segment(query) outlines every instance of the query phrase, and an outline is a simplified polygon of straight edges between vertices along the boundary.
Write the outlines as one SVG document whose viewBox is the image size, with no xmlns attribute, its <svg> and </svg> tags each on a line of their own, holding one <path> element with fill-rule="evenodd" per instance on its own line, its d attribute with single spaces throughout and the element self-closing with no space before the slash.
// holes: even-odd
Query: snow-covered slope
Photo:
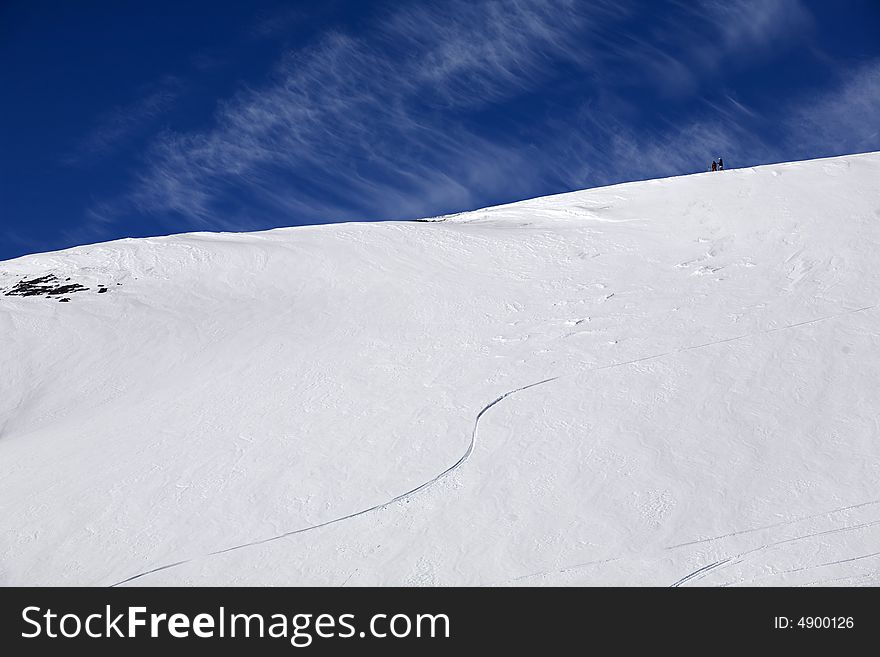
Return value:
<svg viewBox="0 0 880 657">
<path fill-rule="evenodd" d="M 880 153 L 621 185 L 522 202 L 431 222 L 343 224 L 244 234 L 195 234 L 108 243 L 0 262 L 0 584 L 14 584 L 559 585 L 880 584 L 880 267 Z M 18 296 L 42 287 L 60 295 Z"/>
</svg>

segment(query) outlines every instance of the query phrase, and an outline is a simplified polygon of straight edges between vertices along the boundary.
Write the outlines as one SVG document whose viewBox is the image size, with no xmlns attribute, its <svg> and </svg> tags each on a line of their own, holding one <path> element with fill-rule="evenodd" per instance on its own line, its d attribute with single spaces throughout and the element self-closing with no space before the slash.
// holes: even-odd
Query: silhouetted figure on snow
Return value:
<svg viewBox="0 0 880 657">
<path fill-rule="evenodd" d="M 716 161 L 713 160 L 711 167 L 711 170 L 714 172 L 718 170 L 718 166 Z"/>
<path fill-rule="evenodd" d="M 724 170 L 723 159 L 719 157 L 718 162 L 718 170 L 720 171 Z"/>
</svg>

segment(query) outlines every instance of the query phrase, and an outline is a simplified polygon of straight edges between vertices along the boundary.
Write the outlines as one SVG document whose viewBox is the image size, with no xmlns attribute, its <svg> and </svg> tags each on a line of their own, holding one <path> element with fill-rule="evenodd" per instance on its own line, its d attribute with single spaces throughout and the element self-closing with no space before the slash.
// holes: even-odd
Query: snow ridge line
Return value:
<svg viewBox="0 0 880 657">
<path fill-rule="evenodd" d="M 353 513 L 310 526 L 287 532 L 263 539 L 247 542 L 205 554 L 199 557 L 195 557 L 156 567 L 137 574 L 110 585 L 110 589 L 154 573 L 173 568 L 193 561 L 223 554 L 244 548 L 256 546 L 342 522 L 360 516 L 381 510 L 397 502 L 408 498 L 432 486 L 458 469 L 469 459 L 475 448 L 479 423 L 484 414 L 503 400 L 515 394 L 556 380 L 559 376 L 549 378 L 508 391 L 495 399 L 480 410 L 475 419 L 470 442 L 464 454 L 452 465 L 431 479 L 408 491 L 400 494 L 385 502 Z"/>
</svg>

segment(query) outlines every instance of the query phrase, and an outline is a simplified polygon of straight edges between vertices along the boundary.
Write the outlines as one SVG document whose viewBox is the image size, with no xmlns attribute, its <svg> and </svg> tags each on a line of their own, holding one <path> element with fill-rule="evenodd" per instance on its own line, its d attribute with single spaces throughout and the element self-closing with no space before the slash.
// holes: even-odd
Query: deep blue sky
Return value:
<svg viewBox="0 0 880 657">
<path fill-rule="evenodd" d="M 403 2 L 236 2 L 189 0 L 137 2 L 6 0 L 0 6 L 0 154 L 0 259 L 109 239 L 197 230 L 250 230 L 297 224 L 428 216 L 609 183 L 699 171 L 720 154 L 731 167 L 880 149 L 880 0 L 581 1 L 538 0 Z"/>
</svg>

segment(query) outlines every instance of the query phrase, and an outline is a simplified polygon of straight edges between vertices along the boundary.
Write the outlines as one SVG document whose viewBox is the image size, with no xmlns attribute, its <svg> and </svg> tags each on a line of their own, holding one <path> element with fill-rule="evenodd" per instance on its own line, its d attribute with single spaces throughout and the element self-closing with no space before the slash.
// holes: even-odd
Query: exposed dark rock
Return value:
<svg viewBox="0 0 880 657">
<path fill-rule="evenodd" d="M 43 276 L 31 279 L 23 279 L 14 285 L 9 291 L 4 294 L 7 296 L 20 296 L 24 297 L 33 296 L 39 296 L 62 295 L 76 292 L 85 291 L 89 289 L 77 283 L 73 283 L 65 284 L 52 274 L 48 274 Z"/>
<path fill-rule="evenodd" d="M 91 289 L 78 283 L 72 282 L 69 276 L 62 281 L 52 273 L 33 278 L 24 278 L 7 290 L 0 287 L 0 294 L 7 296 L 20 296 L 24 297 L 37 296 L 44 296 L 48 298 L 65 297 L 58 300 L 62 302 L 69 302 L 70 298 L 66 296 L 73 293 L 86 291 Z M 109 292 L 109 284 L 99 284 L 97 288 L 97 293 L 101 294 Z M 123 285 L 117 281 L 116 285 Z"/>
</svg>

